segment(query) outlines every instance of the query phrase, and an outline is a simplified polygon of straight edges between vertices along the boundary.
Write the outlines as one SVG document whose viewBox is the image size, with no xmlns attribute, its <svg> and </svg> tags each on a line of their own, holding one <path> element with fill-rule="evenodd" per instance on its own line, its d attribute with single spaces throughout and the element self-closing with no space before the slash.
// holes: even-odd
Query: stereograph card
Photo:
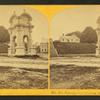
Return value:
<svg viewBox="0 0 100 100">
<path fill-rule="evenodd" d="M 61 96 L 62 95 L 66 96 L 77 95 L 100 95 L 100 38 L 100 5 L 73 5 L 69 4 L 61 5 L 62 4 L 56 5 L 48 5 L 44 4 L 40 5 L 31 4 L 31 5 L 27 4 L 13 5 L 6 5 L 2 4 L 4 5 L 0 5 L 0 95 L 26 95 L 30 96 L 39 95 L 37 96 L 44 95 L 57 95 Z"/>
</svg>

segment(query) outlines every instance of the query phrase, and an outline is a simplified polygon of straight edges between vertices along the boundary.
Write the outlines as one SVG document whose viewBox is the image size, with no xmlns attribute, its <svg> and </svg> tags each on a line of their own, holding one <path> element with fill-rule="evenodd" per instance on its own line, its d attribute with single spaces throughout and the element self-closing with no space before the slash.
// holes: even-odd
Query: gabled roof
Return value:
<svg viewBox="0 0 100 100">
<path fill-rule="evenodd" d="M 75 31 L 75 32 L 68 33 L 64 36 L 70 36 L 74 35 L 79 38 L 80 38 L 80 34 L 81 35 L 79 31 Z"/>
</svg>

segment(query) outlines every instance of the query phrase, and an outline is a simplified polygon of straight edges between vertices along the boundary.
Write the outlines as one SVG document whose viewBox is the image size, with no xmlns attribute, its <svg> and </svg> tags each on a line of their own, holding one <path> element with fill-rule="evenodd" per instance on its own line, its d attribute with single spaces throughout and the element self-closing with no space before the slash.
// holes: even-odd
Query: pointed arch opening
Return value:
<svg viewBox="0 0 100 100">
<path fill-rule="evenodd" d="M 25 49 L 25 52 L 27 55 L 28 51 L 28 43 L 29 39 L 27 35 L 24 35 L 23 37 L 23 41 Z"/>
</svg>

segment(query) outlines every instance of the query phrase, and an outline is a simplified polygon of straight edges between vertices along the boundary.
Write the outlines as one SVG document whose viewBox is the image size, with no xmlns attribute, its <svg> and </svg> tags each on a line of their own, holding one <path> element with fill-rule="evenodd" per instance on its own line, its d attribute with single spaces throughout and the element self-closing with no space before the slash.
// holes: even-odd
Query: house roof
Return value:
<svg viewBox="0 0 100 100">
<path fill-rule="evenodd" d="M 75 32 L 68 33 L 64 36 L 72 36 L 73 35 L 79 38 L 80 38 L 80 32 L 79 31 L 75 31 Z"/>
</svg>

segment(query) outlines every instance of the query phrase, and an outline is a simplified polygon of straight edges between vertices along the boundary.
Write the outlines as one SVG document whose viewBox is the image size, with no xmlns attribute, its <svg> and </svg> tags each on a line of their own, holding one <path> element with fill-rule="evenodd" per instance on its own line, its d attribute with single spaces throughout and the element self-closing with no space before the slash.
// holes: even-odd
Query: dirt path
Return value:
<svg viewBox="0 0 100 100">
<path fill-rule="evenodd" d="M 51 61 L 51 66 L 52 64 L 61 65 L 73 65 L 82 66 L 80 67 L 85 66 L 89 67 L 87 66 L 96 67 L 100 67 L 100 58 L 92 57 L 60 57 L 58 58 L 52 58 Z"/>
<path fill-rule="evenodd" d="M 47 60 L 39 59 L 26 59 L 11 57 L 0 57 L 0 66 L 1 66 L 7 67 L 6 66 L 12 67 L 23 68 L 28 68 L 41 69 L 48 69 L 48 61 Z"/>
</svg>

